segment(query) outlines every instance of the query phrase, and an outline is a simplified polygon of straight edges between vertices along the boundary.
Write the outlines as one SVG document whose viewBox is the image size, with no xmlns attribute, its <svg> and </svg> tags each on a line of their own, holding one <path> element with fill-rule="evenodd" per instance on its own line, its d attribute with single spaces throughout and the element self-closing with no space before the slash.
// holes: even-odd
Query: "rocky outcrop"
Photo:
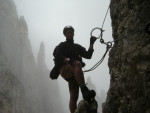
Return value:
<svg viewBox="0 0 150 113">
<path fill-rule="evenodd" d="M 131 32 L 146 25 L 146 23 L 150 22 L 150 5 L 149 7 L 150 1 L 148 0 L 111 0 L 110 10 L 112 22 L 113 36 L 114 40 L 118 39 L 120 40 L 115 41 L 114 45 L 109 54 L 109 63 L 108 63 L 110 70 L 110 74 L 111 80 L 110 87 L 108 92 L 106 101 L 103 105 L 103 113 L 149 113 L 150 111 L 150 71 L 150 34 L 147 34 L 144 30 L 144 29 L 136 33 L 125 38 L 119 39 L 120 36 L 126 35 Z"/>
<path fill-rule="evenodd" d="M 102 113 L 102 103 L 105 102 L 106 98 L 106 92 L 103 90 L 100 91 L 100 93 L 98 92 L 94 84 L 91 79 L 91 77 L 88 77 L 86 81 L 87 81 L 87 84 L 88 88 L 95 90 L 96 94 L 95 100 L 97 101 L 97 106 L 98 108 L 97 109 L 98 113 Z"/>
<path fill-rule="evenodd" d="M 97 111 L 98 105 L 96 100 L 94 98 L 90 103 L 86 101 L 82 100 L 80 101 L 76 110 L 75 113 L 97 113 Z"/>
<path fill-rule="evenodd" d="M 93 84 L 91 79 L 89 76 L 87 79 L 87 87 L 90 88 L 90 89 L 95 91 L 96 93 L 96 95 L 94 99 L 90 102 L 88 102 L 84 100 L 79 101 L 79 103 L 75 112 L 76 113 L 101 113 L 102 109 L 101 111 L 101 103 L 105 101 L 103 100 L 107 99 L 105 97 L 106 95 L 102 89 L 101 94 L 99 94 L 97 93 L 95 85 Z"/>
</svg>

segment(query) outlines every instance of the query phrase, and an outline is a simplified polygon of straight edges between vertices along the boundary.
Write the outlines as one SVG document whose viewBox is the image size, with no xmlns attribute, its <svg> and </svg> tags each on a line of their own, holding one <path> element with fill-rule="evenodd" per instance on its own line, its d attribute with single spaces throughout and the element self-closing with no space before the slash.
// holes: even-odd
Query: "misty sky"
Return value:
<svg viewBox="0 0 150 113">
<path fill-rule="evenodd" d="M 40 43 L 43 41 L 45 45 L 46 54 L 45 52 L 46 59 L 46 63 L 50 71 L 50 69 L 54 66 L 52 52 L 56 45 L 58 45 L 60 42 L 65 40 L 65 37 L 63 35 L 63 30 L 64 26 L 68 25 L 72 25 L 73 26 L 75 30 L 75 34 L 74 39 L 75 43 L 79 43 L 87 49 L 89 48 L 90 34 L 92 28 L 97 27 L 101 27 L 105 16 L 105 14 L 109 5 L 110 0 L 14 0 L 16 5 L 17 11 L 19 15 L 20 16 L 24 16 L 28 26 L 29 38 L 31 42 L 33 53 L 35 58 L 37 58 L 38 51 L 40 46 Z M 100 90 L 103 89 L 107 91 L 109 87 L 109 70 L 107 65 L 108 61 L 108 54 L 105 59 L 101 65 L 98 68 L 91 72 L 85 73 L 85 78 L 90 77 L 97 90 L 97 94 L 100 94 Z M 106 49 L 106 46 L 101 44 L 98 39 L 94 46 L 94 52 L 93 56 L 91 60 L 82 60 L 86 63 L 85 70 L 90 68 L 91 67 L 100 60 L 104 53 Z M 105 41 L 111 41 L 112 39 L 112 30 L 111 25 L 110 14 L 109 12 L 107 18 L 105 22 L 104 29 L 106 30 L 103 35 L 103 37 Z M 67 86 L 67 84 L 60 76 L 58 80 L 61 87 L 59 88 L 63 89 L 61 93 L 64 94 L 69 94 Z M 68 104 L 69 96 L 68 98 L 64 98 L 65 103 L 67 107 L 66 109 L 68 109 Z"/>
</svg>

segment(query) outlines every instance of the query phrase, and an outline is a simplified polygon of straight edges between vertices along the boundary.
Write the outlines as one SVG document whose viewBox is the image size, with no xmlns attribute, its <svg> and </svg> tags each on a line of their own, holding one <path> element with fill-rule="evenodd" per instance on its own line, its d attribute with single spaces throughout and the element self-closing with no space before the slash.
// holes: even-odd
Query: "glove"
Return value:
<svg viewBox="0 0 150 113">
<path fill-rule="evenodd" d="M 90 44 L 94 44 L 97 38 L 93 36 L 91 36 L 90 40 Z"/>
</svg>

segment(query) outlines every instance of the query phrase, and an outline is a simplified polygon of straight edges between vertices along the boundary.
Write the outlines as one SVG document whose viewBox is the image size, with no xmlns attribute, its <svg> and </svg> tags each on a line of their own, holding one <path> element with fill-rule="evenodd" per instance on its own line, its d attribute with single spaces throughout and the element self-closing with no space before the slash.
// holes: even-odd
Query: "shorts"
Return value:
<svg viewBox="0 0 150 113">
<path fill-rule="evenodd" d="M 69 88 L 72 88 L 70 89 L 75 88 L 79 88 L 79 86 L 77 82 L 74 77 L 72 70 L 72 66 L 69 64 L 65 64 L 65 65 L 61 67 L 60 72 L 61 76 L 68 82 Z"/>
</svg>

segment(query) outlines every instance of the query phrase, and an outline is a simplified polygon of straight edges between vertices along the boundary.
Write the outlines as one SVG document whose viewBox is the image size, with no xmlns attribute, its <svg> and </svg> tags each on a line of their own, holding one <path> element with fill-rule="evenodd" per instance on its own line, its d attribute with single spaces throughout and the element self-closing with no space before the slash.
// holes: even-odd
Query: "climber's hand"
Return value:
<svg viewBox="0 0 150 113">
<path fill-rule="evenodd" d="M 94 44 L 97 38 L 93 36 L 91 36 L 90 40 L 90 44 Z"/>
</svg>

